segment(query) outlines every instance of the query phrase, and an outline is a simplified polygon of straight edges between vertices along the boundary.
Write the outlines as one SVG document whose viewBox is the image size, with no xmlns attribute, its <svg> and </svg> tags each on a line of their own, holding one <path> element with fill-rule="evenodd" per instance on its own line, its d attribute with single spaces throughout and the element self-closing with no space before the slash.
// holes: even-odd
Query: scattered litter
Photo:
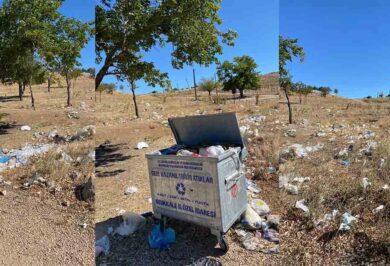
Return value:
<svg viewBox="0 0 390 266">
<path fill-rule="evenodd" d="M 299 189 L 298 186 L 290 184 L 287 184 L 285 187 L 286 190 L 289 194 L 296 195 L 299 193 Z"/>
<path fill-rule="evenodd" d="M 263 249 L 259 250 L 263 253 L 268 254 L 278 254 L 280 252 L 279 247 L 280 246 L 276 246 L 271 248 L 265 249 Z"/>
<path fill-rule="evenodd" d="M 180 150 L 175 154 L 178 156 L 187 156 L 196 157 L 200 157 L 202 156 L 194 152 L 189 151 L 189 150 L 182 149 Z"/>
<path fill-rule="evenodd" d="M 247 126 L 240 126 L 239 128 L 241 135 L 245 135 L 249 129 L 249 127 Z"/>
<path fill-rule="evenodd" d="M 339 229 L 339 231 L 348 231 L 350 230 L 352 226 L 352 222 L 358 219 L 355 218 L 355 217 L 350 214 L 350 213 L 347 212 L 343 214 L 341 218 L 341 223 Z"/>
<path fill-rule="evenodd" d="M 333 220 L 335 219 L 337 214 L 338 214 L 338 210 L 337 209 L 333 209 L 331 213 L 328 213 L 324 215 L 324 220 L 330 220 L 328 221 Z"/>
<path fill-rule="evenodd" d="M 325 137 L 326 135 L 326 133 L 322 131 L 318 132 L 316 134 L 317 137 Z"/>
<path fill-rule="evenodd" d="M 149 235 L 148 240 L 150 247 L 154 249 L 168 249 L 170 246 L 175 240 L 176 239 L 175 232 L 172 228 L 166 228 L 165 230 L 161 230 L 160 225 L 155 225 Z"/>
<path fill-rule="evenodd" d="M 93 125 L 89 125 L 87 126 L 82 128 L 77 131 L 75 135 L 72 136 L 70 140 L 72 141 L 77 140 L 77 141 L 86 139 L 95 135 L 96 133 L 96 127 Z"/>
<path fill-rule="evenodd" d="M 367 141 L 367 146 L 364 148 L 360 150 L 360 152 L 361 154 L 369 157 L 372 156 L 373 152 L 377 145 L 377 142 L 373 141 L 369 141 L 368 143 Z"/>
<path fill-rule="evenodd" d="M 244 217 L 241 222 L 242 224 L 247 225 L 251 228 L 249 229 L 258 229 L 262 227 L 263 220 L 258 214 L 256 211 L 255 212 L 249 204 L 247 207 L 247 208 L 244 213 Z"/>
<path fill-rule="evenodd" d="M 254 123 L 258 123 L 262 122 L 266 120 L 266 117 L 262 115 L 253 115 L 249 116 L 246 120 L 249 122 Z"/>
<path fill-rule="evenodd" d="M 307 177 L 297 176 L 293 178 L 292 181 L 295 182 L 302 183 L 306 181 L 309 181 L 310 179 L 310 177 Z"/>
<path fill-rule="evenodd" d="M 280 216 L 278 215 L 268 215 L 267 218 L 267 225 L 270 229 L 271 228 L 278 230 L 279 228 L 280 220 Z"/>
<path fill-rule="evenodd" d="M 362 134 L 364 139 L 369 139 L 375 136 L 375 133 L 369 130 L 367 131 L 366 131 Z"/>
<path fill-rule="evenodd" d="M 256 250 L 259 244 L 259 239 L 254 236 L 247 236 L 242 242 L 243 247 L 248 250 L 252 251 Z"/>
<path fill-rule="evenodd" d="M 348 167 L 350 165 L 350 161 L 348 160 L 343 160 L 342 163 L 343 166 Z"/>
<path fill-rule="evenodd" d="M 7 164 L 8 168 L 12 168 L 27 164 L 29 158 L 46 152 L 54 146 L 50 144 L 41 144 L 37 145 L 27 144 L 24 146 L 19 150 L 10 150 L 6 155 L 10 158 L 7 162 Z M 3 155 L 0 154 L 0 159 Z M 13 161 L 12 158 L 17 158 Z"/>
<path fill-rule="evenodd" d="M 79 119 L 80 117 L 79 113 L 76 111 L 71 111 L 67 113 L 67 117 L 70 119 Z"/>
<path fill-rule="evenodd" d="M 257 186 L 257 184 L 255 182 L 248 179 L 246 179 L 246 186 L 247 190 L 249 190 L 251 192 L 256 193 L 260 193 L 261 191 Z"/>
<path fill-rule="evenodd" d="M 279 175 L 279 188 L 283 188 L 287 186 L 289 181 L 289 176 L 285 175 Z"/>
<path fill-rule="evenodd" d="M 371 186 L 371 182 L 368 181 L 370 180 L 366 177 L 364 177 L 363 179 L 362 177 L 361 184 L 363 188 L 364 192 Z"/>
<path fill-rule="evenodd" d="M 140 150 L 144 148 L 148 148 L 150 146 L 145 142 L 138 142 L 136 147 L 139 151 Z"/>
<path fill-rule="evenodd" d="M 0 190 L 0 195 L 5 196 L 7 195 L 7 191 L 5 190 Z"/>
<path fill-rule="evenodd" d="M 261 232 L 261 237 L 266 240 L 271 242 L 278 243 L 279 243 L 279 234 L 276 230 L 272 229 L 264 228 Z"/>
<path fill-rule="evenodd" d="M 0 164 L 4 164 L 8 162 L 11 158 L 10 156 L 2 155 L 0 155 Z"/>
<path fill-rule="evenodd" d="M 307 157 L 309 152 L 315 152 L 323 148 L 323 144 L 320 143 L 313 146 L 309 146 L 303 147 L 303 145 L 299 144 L 294 144 L 289 147 L 284 151 L 280 154 L 281 162 L 283 162 L 283 158 L 285 160 L 291 158 L 296 157 L 301 159 Z"/>
<path fill-rule="evenodd" d="M 286 138 L 287 136 L 290 137 L 296 137 L 296 130 L 294 129 L 289 129 L 285 134 Z"/>
<path fill-rule="evenodd" d="M 295 205 L 295 207 L 302 210 L 306 213 L 309 213 L 309 209 L 305 204 L 305 199 L 304 199 L 297 201 Z"/>
<path fill-rule="evenodd" d="M 123 221 L 120 225 L 120 226 L 116 228 L 114 233 L 123 236 L 127 236 L 134 233 L 136 231 L 145 224 L 146 220 L 144 217 L 138 214 L 130 212 L 123 213 L 122 216 Z"/>
<path fill-rule="evenodd" d="M 376 214 L 383 210 L 384 209 L 384 205 L 381 205 L 371 211 L 374 212 L 372 213 Z"/>
<path fill-rule="evenodd" d="M 25 125 L 21 127 L 21 131 L 31 131 L 31 127 L 27 125 Z"/>
<path fill-rule="evenodd" d="M 88 226 L 89 225 L 85 223 L 81 223 L 83 224 L 80 224 L 81 228 L 86 229 Z"/>
<path fill-rule="evenodd" d="M 387 184 L 386 184 L 381 188 L 384 190 L 389 190 L 390 188 L 390 186 Z"/>
<path fill-rule="evenodd" d="M 109 239 L 107 235 L 104 236 L 96 241 L 95 246 L 95 257 L 98 257 L 102 252 L 106 257 L 109 253 L 109 248 L 110 244 L 109 243 Z"/>
<path fill-rule="evenodd" d="M 126 195 L 132 194 L 138 192 L 138 188 L 134 186 L 131 186 L 127 187 L 124 193 Z"/>
<path fill-rule="evenodd" d="M 253 208 L 255 212 L 261 216 L 265 216 L 266 215 L 270 212 L 270 208 L 269 207 L 263 200 L 259 199 L 253 199 L 251 203 L 251 207 Z"/>
<path fill-rule="evenodd" d="M 272 166 L 270 166 L 267 168 L 268 172 L 269 173 L 276 173 L 276 168 Z"/>
<path fill-rule="evenodd" d="M 201 148 L 199 149 L 199 153 L 201 156 L 210 157 L 216 157 L 221 154 L 225 152 L 224 148 L 222 146 L 218 145 L 216 146 L 210 146 L 206 148 Z"/>
</svg>

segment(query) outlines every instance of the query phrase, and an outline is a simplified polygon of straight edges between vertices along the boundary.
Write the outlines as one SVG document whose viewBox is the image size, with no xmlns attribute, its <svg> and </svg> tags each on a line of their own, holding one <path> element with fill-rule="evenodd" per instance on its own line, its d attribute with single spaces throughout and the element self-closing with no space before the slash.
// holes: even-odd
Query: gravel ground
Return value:
<svg viewBox="0 0 390 266">
<path fill-rule="evenodd" d="M 93 265 L 94 233 L 91 227 L 84 229 L 77 225 L 73 219 L 73 214 L 67 212 L 57 203 L 50 201 L 42 201 L 36 197 L 30 196 L 28 192 L 18 191 L 8 191 L 7 196 L 0 196 L 0 265 Z"/>
</svg>

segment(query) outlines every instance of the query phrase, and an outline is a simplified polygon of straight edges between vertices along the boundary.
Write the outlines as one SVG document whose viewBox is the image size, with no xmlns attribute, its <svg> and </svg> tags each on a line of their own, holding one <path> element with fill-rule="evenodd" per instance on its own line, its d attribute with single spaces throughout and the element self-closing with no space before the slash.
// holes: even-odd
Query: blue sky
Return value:
<svg viewBox="0 0 390 266">
<path fill-rule="evenodd" d="M 65 1 L 59 10 L 64 16 L 75 18 L 85 22 L 95 21 L 95 0 L 65 0 Z M 84 68 L 95 67 L 95 39 L 91 38 L 85 48 L 81 52 L 81 57 L 79 61 Z"/>
<path fill-rule="evenodd" d="M 239 36 L 234 47 L 224 46 L 223 55 L 219 56 L 220 61 L 231 60 L 236 56 L 241 56 L 246 54 L 254 58 L 259 66 L 258 69 L 262 74 L 271 72 L 278 71 L 278 46 L 279 24 L 279 4 L 278 0 L 247 0 L 243 1 L 233 0 L 223 0 L 219 14 L 224 23 L 220 27 L 221 30 L 233 29 L 238 32 Z M 174 70 L 171 66 L 170 53 L 172 49 L 169 45 L 164 48 L 156 48 L 146 55 L 144 59 L 154 62 L 156 67 L 162 71 L 168 73 L 174 87 L 187 87 L 187 81 L 192 87 L 192 67 L 186 67 L 180 70 Z M 195 67 L 198 84 L 201 78 L 212 78 L 216 71 L 215 65 L 206 68 L 196 65 Z M 136 93 L 141 94 L 150 92 L 156 89 L 148 86 L 139 80 Z M 111 82 L 119 84 L 115 77 L 105 77 L 104 82 Z M 126 91 L 128 91 L 128 87 L 126 83 Z"/>
<path fill-rule="evenodd" d="M 303 0 L 280 0 L 280 34 L 286 37 L 299 39 L 299 44 L 303 46 L 306 54 L 305 63 L 294 62 L 288 65 L 294 81 L 301 81 L 308 84 L 329 86 L 334 88 L 338 88 L 342 96 L 353 98 L 361 98 L 369 95 L 376 96 L 378 92 L 382 91 L 387 95 L 390 89 L 390 0 L 317 0 L 313 1 Z"/>
</svg>

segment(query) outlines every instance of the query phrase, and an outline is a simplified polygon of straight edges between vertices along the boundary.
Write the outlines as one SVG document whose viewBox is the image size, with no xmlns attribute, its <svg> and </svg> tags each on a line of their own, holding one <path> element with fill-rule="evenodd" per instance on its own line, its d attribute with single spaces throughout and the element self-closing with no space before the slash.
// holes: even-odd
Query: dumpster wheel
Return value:
<svg viewBox="0 0 390 266">
<path fill-rule="evenodd" d="M 224 235 L 222 233 L 219 239 L 219 243 L 220 247 L 225 253 L 229 250 L 229 246 L 227 241 Z"/>
</svg>

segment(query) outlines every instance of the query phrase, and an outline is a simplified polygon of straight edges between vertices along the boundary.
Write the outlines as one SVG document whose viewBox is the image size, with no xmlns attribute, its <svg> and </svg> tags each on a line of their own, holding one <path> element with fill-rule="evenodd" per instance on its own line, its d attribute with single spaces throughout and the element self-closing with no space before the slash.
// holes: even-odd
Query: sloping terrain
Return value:
<svg viewBox="0 0 390 266">
<path fill-rule="evenodd" d="M 240 263 L 250 265 L 282 265 L 311 264 L 320 261 L 328 265 L 354 262 L 360 259 L 377 244 L 380 248 L 374 251 L 371 260 L 385 262 L 388 258 L 388 238 L 380 232 L 389 227 L 389 194 L 382 187 L 390 183 L 388 158 L 390 101 L 386 100 L 377 102 L 346 99 L 330 95 L 325 98 L 313 93 L 304 99 L 301 105 L 297 97 L 293 96 L 294 125 L 287 125 L 288 115 L 284 97 L 263 95 L 256 106 L 254 97 L 217 104 L 210 102 L 208 96 L 202 93 L 199 101 L 194 101 L 193 90 L 169 94 L 155 94 L 139 96 L 140 118 L 135 119 L 131 96 L 126 94 L 103 95 L 101 103 L 96 105 L 97 125 L 96 144 L 98 148 L 97 156 L 96 207 L 97 239 L 107 234 L 108 222 L 125 211 L 134 212 L 139 214 L 151 211 L 149 184 L 145 154 L 174 144 L 174 138 L 165 120 L 171 117 L 236 111 L 241 126 L 246 126 L 247 146 L 249 153 L 247 163 L 247 178 L 254 181 L 261 190 L 259 194 L 250 193 L 249 204 L 253 198 L 260 198 L 268 204 L 272 214 L 281 216 L 279 235 L 281 246 L 279 254 L 265 254 L 259 251 L 252 251 L 245 249 L 235 228 L 229 231 L 227 238 L 231 246 L 227 254 L 219 253 L 215 237 L 208 234 L 191 234 L 203 230 L 189 224 L 171 221 L 179 237 L 172 247 L 173 254 L 149 249 L 147 243 L 147 237 L 154 222 L 149 218 L 144 228 L 128 237 L 110 236 L 110 254 L 97 259 L 98 264 L 126 262 L 139 264 L 158 261 L 165 265 L 186 265 L 203 256 L 214 257 L 224 265 L 233 265 Z M 351 226 L 351 231 L 337 231 L 344 213 L 349 213 L 358 219 Z M 308 214 L 295 206 L 296 202 L 303 199 L 302 203 L 309 208 Z M 136 151 L 135 146 L 142 141 L 148 142 L 149 148 Z M 364 151 L 372 142 L 376 142 L 372 155 L 366 155 Z M 365 176 L 372 184 L 371 188 L 363 189 L 361 184 Z M 125 190 L 130 186 L 137 187 L 137 192 L 125 195 Z M 336 208 L 338 212 L 328 220 L 322 217 Z M 375 215 L 372 210 L 381 205 L 385 206 Z M 260 250 L 265 247 L 262 241 L 256 249 Z M 184 250 L 198 250 L 189 254 Z M 347 150 L 353 141 L 352 151 Z M 230 94 L 224 93 L 224 97 L 230 98 Z"/>
</svg>

